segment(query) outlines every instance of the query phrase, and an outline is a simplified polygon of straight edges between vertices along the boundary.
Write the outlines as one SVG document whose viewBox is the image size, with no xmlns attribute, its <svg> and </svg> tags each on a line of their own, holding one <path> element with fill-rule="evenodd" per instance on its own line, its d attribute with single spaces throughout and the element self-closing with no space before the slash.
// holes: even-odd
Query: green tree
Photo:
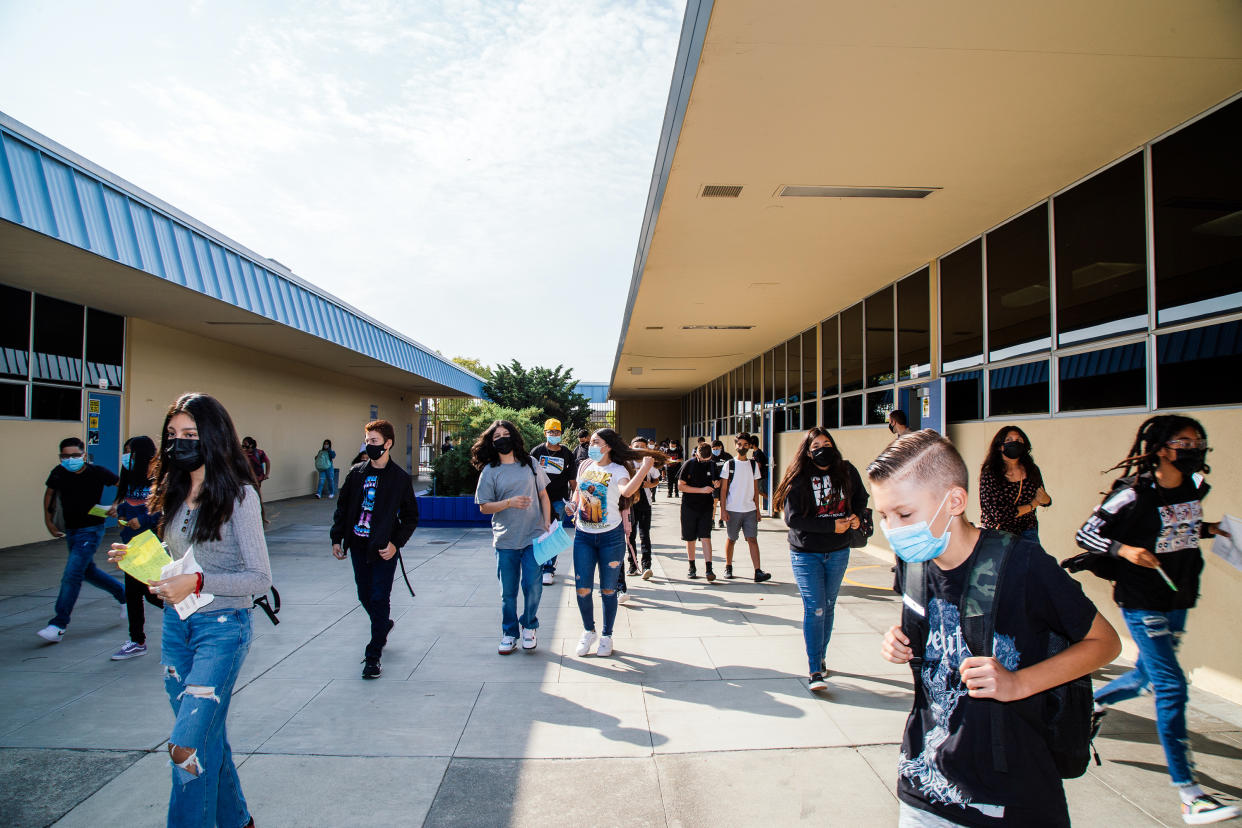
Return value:
<svg viewBox="0 0 1242 828">
<path fill-rule="evenodd" d="M 452 359 L 453 362 L 483 378 L 485 380 L 490 380 L 492 376 L 492 368 L 486 364 L 475 358 L 458 356 Z"/>
<path fill-rule="evenodd" d="M 473 494 L 477 486 L 479 472 L 470 463 L 470 449 L 479 436 L 496 420 L 509 420 L 517 427 L 528 451 L 543 441 L 541 411 L 533 406 L 518 410 L 501 406 L 492 401 L 468 406 L 461 411 L 461 424 L 454 435 L 455 444 L 452 450 L 438 457 L 432 465 L 434 494 L 443 496 Z"/>
<path fill-rule="evenodd" d="M 587 427 L 591 417 L 590 401 L 575 390 L 577 382 L 572 375 L 572 370 L 559 365 L 552 369 L 541 367 L 524 368 L 516 359 L 509 364 L 495 366 L 483 390 L 490 399 L 503 406 L 514 409 L 533 407 L 542 412 L 544 418 L 555 418 L 561 421 L 565 432 Z"/>
</svg>

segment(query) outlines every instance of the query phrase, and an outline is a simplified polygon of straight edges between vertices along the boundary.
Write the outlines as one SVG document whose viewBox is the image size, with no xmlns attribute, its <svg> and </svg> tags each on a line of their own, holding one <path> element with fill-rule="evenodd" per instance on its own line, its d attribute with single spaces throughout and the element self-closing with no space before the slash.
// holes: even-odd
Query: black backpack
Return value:
<svg viewBox="0 0 1242 828">
<path fill-rule="evenodd" d="M 1007 578 L 1025 579 L 1027 555 L 1013 560 L 1009 553 L 1021 540 L 1012 534 L 984 528 L 967 583 L 960 600 L 959 613 L 962 633 L 972 655 L 992 657 L 996 614 L 995 600 Z M 1086 770 L 1093 755 L 1097 766 L 1101 762 L 1091 741 L 1091 720 L 1094 701 L 1090 674 L 1040 693 L 1044 702 L 1043 719 L 1040 723 L 1060 776 L 1067 779 L 1080 777 Z M 926 618 L 927 588 L 925 565 L 905 563 L 902 625 L 915 656 L 911 662 L 917 688 L 928 631 Z M 976 699 L 990 706 L 992 763 L 996 772 L 1008 772 L 1008 764 L 1005 752 L 1005 703 L 990 699 Z M 1071 642 L 1050 631 L 1046 659 L 1064 650 Z M 1025 597 L 1025 590 L 1014 592 Z"/>
</svg>

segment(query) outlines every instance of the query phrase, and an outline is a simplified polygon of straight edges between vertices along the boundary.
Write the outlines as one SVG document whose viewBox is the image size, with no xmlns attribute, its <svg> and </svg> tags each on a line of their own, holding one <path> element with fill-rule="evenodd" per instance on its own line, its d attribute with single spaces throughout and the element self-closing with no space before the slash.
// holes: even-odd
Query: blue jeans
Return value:
<svg viewBox="0 0 1242 828">
<path fill-rule="evenodd" d="M 534 558 L 533 544 L 519 549 L 496 549 L 497 565 L 497 575 L 501 585 L 502 611 L 502 635 L 518 637 L 520 627 L 532 630 L 539 629 L 537 614 L 542 592 L 540 569 Z M 517 598 L 519 583 L 522 589 L 524 603 L 522 617 L 517 616 Z"/>
<path fill-rule="evenodd" d="M 1038 533 L 1038 528 L 1032 528 L 1023 531 L 1020 535 L 1020 538 L 1031 541 L 1037 544 L 1041 544 Z"/>
<path fill-rule="evenodd" d="M 326 470 L 322 470 L 318 472 L 318 485 L 316 495 L 321 497 L 325 495 L 330 496 L 335 495 L 335 481 L 333 468 Z"/>
<path fill-rule="evenodd" d="M 1164 612 L 1121 608 L 1122 613 L 1139 652 L 1135 668 L 1094 693 L 1096 702 L 1102 705 L 1109 705 L 1135 697 L 1149 690 L 1154 690 L 1158 733 L 1165 753 L 1168 770 L 1175 786 L 1194 784 L 1193 764 L 1189 754 L 1185 710 L 1188 696 L 1187 683 L 1176 654 L 1185 629 L 1187 609 Z"/>
<path fill-rule="evenodd" d="M 804 605 L 803 633 L 808 662 L 808 674 L 821 672 L 832 631 L 835 611 L 835 604 L 849 559 L 850 552 L 848 548 L 828 553 L 803 552 L 791 549 L 791 560 L 793 572 Z"/>
<path fill-rule="evenodd" d="M 62 576 L 59 594 L 55 604 L 55 614 L 49 623 L 62 629 L 67 628 L 73 608 L 79 596 L 83 580 L 111 594 L 118 603 L 124 604 L 124 589 L 121 583 L 97 567 L 93 560 L 104 533 L 104 525 L 100 525 L 67 531 L 65 537 L 68 547 L 68 558 Z"/>
<path fill-rule="evenodd" d="M 595 581 L 595 570 L 598 565 L 600 587 L 604 618 L 603 635 L 611 637 L 618 608 L 617 588 L 622 569 L 621 565 L 626 551 L 626 539 L 624 524 L 602 533 L 592 533 L 579 530 L 575 533 L 573 553 L 578 606 L 585 631 L 595 631 L 592 591 Z"/>
<path fill-rule="evenodd" d="M 247 609 L 210 610 L 209 605 L 183 621 L 171 606 L 164 611 L 161 661 L 165 670 L 164 683 L 175 718 L 169 744 L 194 751 L 188 759 L 172 766 L 172 786 L 168 814 L 168 826 L 244 826 L 250 818 L 226 734 L 226 720 L 233 690 L 252 639 L 251 612 Z"/>
<path fill-rule="evenodd" d="M 569 529 L 573 527 L 572 519 L 564 513 L 565 500 L 553 500 L 550 504 L 551 514 L 554 519 L 559 517 L 560 522 L 564 528 Z M 550 560 L 543 564 L 541 568 L 543 572 L 555 573 L 557 560 L 557 556 L 553 556 Z"/>
</svg>

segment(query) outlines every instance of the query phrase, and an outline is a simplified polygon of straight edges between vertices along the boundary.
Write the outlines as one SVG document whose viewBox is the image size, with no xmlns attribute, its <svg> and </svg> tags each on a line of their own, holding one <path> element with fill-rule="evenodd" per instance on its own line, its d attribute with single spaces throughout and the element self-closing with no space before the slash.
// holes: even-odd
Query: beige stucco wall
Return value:
<svg viewBox="0 0 1242 828">
<path fill-rule="evenodd" d="M 624 439 L 629 440 L 636 434 L 639 428 L 647 428 L 656 429 L 656 440 L 675 437 L 681 440 L 681 403 L 679 399 L 668 400 L 656 399 L 632 399 L 616 401 L 617 429 Z"/>
</svg>

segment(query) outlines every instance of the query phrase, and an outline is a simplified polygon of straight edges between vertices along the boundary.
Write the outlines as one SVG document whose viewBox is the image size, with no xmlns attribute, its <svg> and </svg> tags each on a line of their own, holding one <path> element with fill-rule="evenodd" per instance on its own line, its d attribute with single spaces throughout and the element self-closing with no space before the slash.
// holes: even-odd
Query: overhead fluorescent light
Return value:
<svg viewBox="0 0 1242 828">
<path fill-rule="evenodd" d="M 665 326 L 646 326 L 645 330 L 663 330 Z"/>
<path fill-rule="evenodd" d="M 1071 284 L 1074 289 L 1080 289 L 1139 271 L 1144 266 L 1138 263 L 1118 262 L 1096 262 L 1073 270 L 1071 274 Z"/>
<path fill-rule="evenodd" d="M 789 185 L 782 188 L 779 193 L 779 197 L 826 198 L 865 198 L 900 199 L 923 198 L 940 189 L 939 187 L 867 187 L 845 186 Z"/>
<path fill-rule="evenodd" d="M 681 330 L 749 330 L 755 327 L 754 325 L 739 325 L 717 324 L 698 324 L 696 325 L 685 325 L 681 326 Z"/>
<path fill-rule="evenodd" d="M 650 369 L 653 371 L 693 371 L 697 369 L 687 367 L 669 368 L 665 367 L 654 367 Z"/>
<path fill-rule="evenodd" d="M 671 390 L 671 387 L 637 387 L 636 390 L 647 391 L 652 391 L 656 390 L 663 391 Z"/>
<path fill-rule="evenodd" d="M 781 285 L 781 282 L 775 281 L 758 281 L 749 283 L 748 288 L 756 288 L 776 286 Z"/>
<path fill-rule="evenodd" d="M 704 185 L 701 191 L 700 196 L 704 198 L 738 198 L 743 190 L 743 185 Z"/>
</svg>

